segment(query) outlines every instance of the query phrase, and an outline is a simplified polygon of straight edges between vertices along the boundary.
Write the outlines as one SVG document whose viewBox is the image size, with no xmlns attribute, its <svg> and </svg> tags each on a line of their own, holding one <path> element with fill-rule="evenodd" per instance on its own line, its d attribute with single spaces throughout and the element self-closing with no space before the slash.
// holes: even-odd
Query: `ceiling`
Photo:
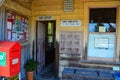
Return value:
<svg viewBox="0 0 120 80">
<path fill-rule="evenodd" d="M 33 0 L 10 0 L 28 9 L 31 9 L 31 4 Z"/>
<path fill-rule="evenodd" d="M 20 2 L 31 3 L 33 1 L 31 0 L 11 0 L 15 2 Z"/>
</svg>

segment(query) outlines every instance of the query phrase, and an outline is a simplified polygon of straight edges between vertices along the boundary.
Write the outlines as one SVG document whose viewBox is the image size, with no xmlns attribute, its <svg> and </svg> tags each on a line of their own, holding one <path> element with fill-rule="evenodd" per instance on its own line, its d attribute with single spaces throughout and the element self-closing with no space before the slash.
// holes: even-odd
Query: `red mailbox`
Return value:
<svg viewBox="0 0 120 80">
<path fill-rule="evenodd" d="M 0 41 L 0 76 L 9 77 L 11 77 L 19 74 L 20 70 L 20 60 L 21 46 L 18 42 L 14 42 L 4 41 Z"/>
</svg>

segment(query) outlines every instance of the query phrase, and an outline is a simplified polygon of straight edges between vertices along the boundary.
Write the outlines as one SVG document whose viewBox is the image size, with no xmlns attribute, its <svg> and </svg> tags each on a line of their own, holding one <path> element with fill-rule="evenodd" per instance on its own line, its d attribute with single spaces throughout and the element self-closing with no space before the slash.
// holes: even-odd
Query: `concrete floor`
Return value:
<svg viewBox="0 0 120 80">
<path fill-rule="evenodd" d="M 46 67 L 44 71 L 40 73 L 38 73 L 38 74 L 34 76 L 34 80 L 59 80 L 55 78 L 54 67 L 53 68 L 54 64 L 51 64 L 47 67 Z M 20 79 L 23 80 L 28 80 L 26 78 L 22 78 L 24 79 Z"/>
<path fill-rule="evenodd" d="M 54 64 L 51 64 L 47 67 L 46 68 L 43 72 L 39 73 L 35 76 L 35 80 L 59 80 L 55 78 L 54 66 L 53 68 Z"/>
</svg>

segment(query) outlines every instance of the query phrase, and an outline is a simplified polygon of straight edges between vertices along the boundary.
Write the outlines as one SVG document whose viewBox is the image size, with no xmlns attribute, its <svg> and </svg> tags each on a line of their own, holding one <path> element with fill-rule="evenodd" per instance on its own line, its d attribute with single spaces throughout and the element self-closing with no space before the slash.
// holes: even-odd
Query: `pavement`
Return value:
<svg viewBox="0 0 120 80">
<path fill-rule="evenodd" d="M 36 76 L 35 74 L 35 80 L 59 80 L 55 78 L 55 74 L 54 67 L 53 68 L 54 64 L 51 64 L 47 67 L 46 67 L 44 71 L 40 73 L 39 72 Z"/>
<path fill-rule="evenodd" d="M 68 68 L 64 69 L 63 74 L 62 73 L 63 77 L 62 80 L 115 80 L 113 76 L 113 72 L 105 71 L 101 70 L 103 71 L 99 70 L 101 71 L 97 70 L 83 69 L 70 69 L 72 68 L 68 69 L 70 68 L 66 69 Z M 46 68 L 45 69 L 43 72 L 39 73 L 33 77 L 35 77 L 35 79 L 33 80 L 60 80 L 56 78 L 55 75 L 54 66 L 53 68 L 54 64 L 51 64 Z M 28 80 L 25 78 L 23 79 L 21 80 Z"/>
</svg>

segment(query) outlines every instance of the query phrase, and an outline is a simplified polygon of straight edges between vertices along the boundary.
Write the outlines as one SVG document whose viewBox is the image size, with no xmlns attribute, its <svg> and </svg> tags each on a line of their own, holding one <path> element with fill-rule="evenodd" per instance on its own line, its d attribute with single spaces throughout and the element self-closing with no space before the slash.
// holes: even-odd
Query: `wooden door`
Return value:
<svg viewBox="0 0 120 80">
<path fill-rule="evenodd" d="M 44 69 L 45 63 L 45 33 L 46 29 L 44 28 L 46 28 L 44 23 L 42 22 L 38 22 L 37 27 L 38 25 L 37 30 L 37 53 L 36 57 L 38 62 L 39 62 L 38 70 L 37 71 L 38 73 L 42 71 Z"/>
</svg>

